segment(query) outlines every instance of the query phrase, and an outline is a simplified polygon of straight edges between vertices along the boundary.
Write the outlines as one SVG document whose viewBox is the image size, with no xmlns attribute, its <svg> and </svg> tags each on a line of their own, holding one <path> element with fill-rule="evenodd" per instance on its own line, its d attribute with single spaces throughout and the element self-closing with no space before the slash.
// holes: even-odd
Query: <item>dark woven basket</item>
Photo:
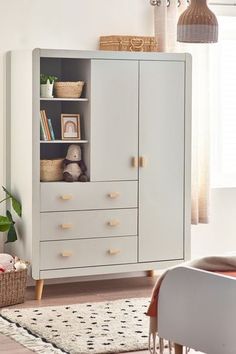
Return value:
<svg viewBox="0 0 236 354">
<path fill-rule="evenodd" d="M 27 269 L 15 272 L 11 272 L 1 273 L 0 276 L 0 308 L 2 307 L 23 303 L 25 298 L 25 293 L 27 277 Z"/>
</svg>

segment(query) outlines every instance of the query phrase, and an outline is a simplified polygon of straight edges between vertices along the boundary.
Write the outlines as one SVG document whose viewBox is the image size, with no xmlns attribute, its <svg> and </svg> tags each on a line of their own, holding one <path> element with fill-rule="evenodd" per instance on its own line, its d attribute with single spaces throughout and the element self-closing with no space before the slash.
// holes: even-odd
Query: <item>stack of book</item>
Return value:
<svg viewBox="0 0 236 354">
<path fill-rule="evenodd" d="M 48 119 L 45 110 L 41 110 L 40 113 L 40 130 L 41 140 L 46 141 L 55 140 L 55 136 L 54 131 L 52 125 L 51 119 Z"/>
</svg>

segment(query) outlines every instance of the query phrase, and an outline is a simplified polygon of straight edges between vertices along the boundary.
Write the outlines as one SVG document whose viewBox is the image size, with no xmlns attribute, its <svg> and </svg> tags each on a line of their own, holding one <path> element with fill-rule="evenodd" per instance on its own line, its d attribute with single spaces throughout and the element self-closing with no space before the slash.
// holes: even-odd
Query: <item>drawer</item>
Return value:
<svg viewBox="0 0 236 354">
<path fill-rule="evenodd" d="M 96 266 L 120 264 L 133 263 L 137 263 L 137 237 L 133 236 L 128 237 L 107 238 L 95 239 L 85 239 L 65 241 L 58 241 L 40 242 L 40 270 L 61 269 L 79 267 Z"/>
<path fill-rule="evenodd" d="M 73 183 L 60 182 L 56 183 L 41 183 L 41 212 L 52 211 L 83 210 L 97 209 L 130 208 L 137 208 L 137 181 L 126 181 L 124 182 L 93 182 L 81 183 L 77 182 Z"/>
<path fill-rule="evenodd" d="M 41 240 L 45 241 L 48 240 L 56 240 L 86 238 L 106 237 L 117 236 L 126 236 L 137 235 L 137 209 L 128 209 L 114 210 L 109 210 L 81 211 L 61 212 L 41 213 Z"/>
</svg>

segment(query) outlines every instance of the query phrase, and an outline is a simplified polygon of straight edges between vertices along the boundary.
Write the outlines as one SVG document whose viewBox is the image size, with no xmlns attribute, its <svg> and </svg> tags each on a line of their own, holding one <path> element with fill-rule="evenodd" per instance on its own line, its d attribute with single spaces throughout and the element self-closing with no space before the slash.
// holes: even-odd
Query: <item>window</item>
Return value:
<svg viewBox="0 0 236 354">
<path fill-rule="evenodd" d="M 236 0 L 210 0 L 209 3 L 209 4 L 213 5 L 222 6 L 230 6 L 234 5 L 232 6 L 236 5 Z"/>
<path fill-rule="evenodd" d="M 213 10 L 216 15 L 221 16 L 236 16 L 236 0 L 210 0 L 208 2 L 210 6 Z"/>
<path fill-rule="evenodd" d="M 220 39 L 216 49 L 218 53 L 211 59 L 211 63 L 215 66 L 216 77 L 212 77 L 211 84 L 211 92 L 213 96 L 211 104 L 212 110 L 212 116 L 211 121 L 213 137 L 212 156 L 212 187 L 236 187 L 236 17 L 232 18 L 228 17 L 219 18 L 220 34 Z"/>
</svg>

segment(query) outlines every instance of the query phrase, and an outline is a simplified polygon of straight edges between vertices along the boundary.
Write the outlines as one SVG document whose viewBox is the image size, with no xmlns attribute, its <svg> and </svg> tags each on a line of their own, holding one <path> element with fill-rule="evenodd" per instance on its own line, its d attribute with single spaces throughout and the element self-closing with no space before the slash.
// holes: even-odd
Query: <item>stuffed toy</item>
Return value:
<svg viewBox="0 0 236 354">
<path fill-rule="evenodd" d="M 22 260 L 17 257 L 15 257 L 15 261 L 14 266 L 15 270 L 18 271 L 26 269 L 27 267 L 28 262 L 26 262 Z"/>
<path fill-rule="evenodd" d="M 1 272 L 9 272 L 14 271 L 14 263 L 15 263 L 14 259 L 11 255 L 7 254 L 0 254 L 0 264 Z"/>
<path fill-rule="evenodd" d="M 88 177 L 85 173 L 87 169 L 82 159 L 81 147 L 77 144 L 73 144 L 69 146 L 66 157 L 64 160 L 63 165 L 64 166 L 63 171 L 63 177 L 64 181 L 69 182 L 79 181 L 82 182 L 86 182 L 88 181 Z"/>
</svg>

